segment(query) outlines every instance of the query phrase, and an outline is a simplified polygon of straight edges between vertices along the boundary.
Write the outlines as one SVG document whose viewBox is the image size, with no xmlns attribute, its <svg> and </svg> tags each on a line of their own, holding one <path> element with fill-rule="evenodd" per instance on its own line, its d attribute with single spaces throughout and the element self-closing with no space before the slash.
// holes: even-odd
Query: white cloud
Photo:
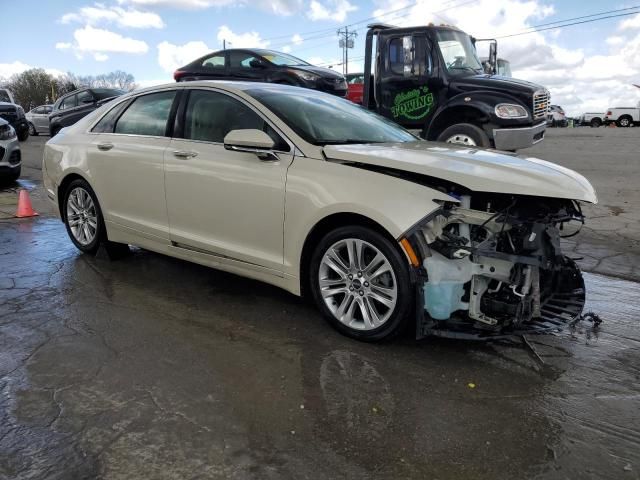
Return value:
<svg viewBox="0 0 640 480">
<path fill-rule="evenodd" d="M 157 79 L 150 79 L 138 81 L 136 81 L 137 88 L 139 89 L 144 88 L 161 85 L 164 84 L 171 83 L 175 80 L 172 78 L 168 76 L 167 78 Z"/>
<path fill-rule="evenodd" d="M 120 4 L 128 3 L 141 6 L 166 6 L 176 8 L 192 10 L 195 9 L 203 9 L 215 7 L 257 7 L 275 14 L 286 16 L 299 12 L 303 6 L 303 0 L 118 0 Z"/>
<path fill-rule="evenodd" d="M 299 45 L 303 43 L 303 37 L 297 33 L 292 36 L 291 41 L 294 45 Z"/>
<path fill-rule="evenodd" d="M 218 28 L 217 39 L 220 44 L 222 44 L 224 39 L 228 45 L 230 44 L 232 48 L 266 48 L 270 42 L 262 39 L 259 33 L 253 31 L 240 34 L 235 33 L 225 24 Z"/>
<path fill-rule="evenodd" d="M 109 59 L 109 56 L 103 53 L 95 53 L 93 56 L 96 61 L 103 62 Z"/>
<path fill-rule="evenodd" d="M 290 53 L 291 51 L 291 47 L 288 45 L 286 45 L 281 48 L 282 53 L 283 52 L 286 53 Z"/>
<path fill-rule="evenodd" d="M 157 45 L 158 53 L 158 62 L 161 68 L 167 72 L 171 73 L 181 66 L 183 66 L 213 50 L 201 41 L 196 41 L 188 42 L 182 45 L 177 45 L 164 41 Z"/>
<path fill-rule="evenodd" d="M 623 30 L 640 29 L 640 14 L 638 14 L 621 22 L 619 26 L 619 30 Z"/>
<path fill-rule="evenodd" d="M 73 12 L 65 14 L 60 19 L 61 23 L 66 24 L 76 22 L 94 26 L 101 23 L 114 23 L 120 27 L 139 28 L 163 28 L 165 25 L 162 19 L 158 14 L 151 12 L 146 12 L 131 8 L 126 9 L 117 6 L 111 7 L 106 7 L 101 4 L 95 4 L 95 6 L 87 6 L 80 8 L 77 12 Z"/>
<path fill-rule="evenodd" d="M 310 10 L 307 15 L 312 21 L 328 20 L 332 20 L 336 22 L 344 22 L 348 14 L 353 11 L 357 10 L 356 6 L 352 4 L 347 0 L 327 0 L 324 4 L 317 0 L 312 0 L 309 6 Z"/>
<path fill-rule="evenodd" d="M 570 28 L 562 30 L 563 35 L 555 34 L 551 31 L 503 38 L 499 37 L 528 30 L 542 19 L 554 13 L 553 7 L 546 4 L 546 0 L 481 0 L 455 8 L 446 0 L 381 0 L 373 14 L 381 21 L 401 26 L 415 25 L 418 18 L 421 24 L 430 22 L 451 24 L 479 38 L 498 38 L 498 56 L 510 61 L 514 77 L 541 84 L 550 90 L 553 104 L 559 104 L 572 116 L 588 111 L 603 110 L 615 104 L 634 106 L 640 98 L 640 91 L 630 85 L 633 81 L 637 82 L 640 69 L 640 32 L 634 31 L 636 22 L 640 28 L 640 16 L 627 19 L 619 23 L 616 35 L 605 40 L 612 50 L 595 55 L 586 53 L 582 48 L 564 48 L 558 44 L 574 29 Z M 479 56 L 486 56 L 487 46 L 479 44 Z M 388 12 L 402 9 L 393 15 Z"/>
<path fill-rule="evenodd" d="M 125 37 L 117 33 L 88 25 L 80 29 L 74 30 L 74 43 L 60 42 L 56 43 L 56 48 L 60 50 L 73 50 L 77 57 L 82 59 L 85 54 L 90 54 L 98 61 L 103 61 L 107 59 L 105 52 L 118 53 L 141 54 L 148 52 L 148 45 L 143 41 Z"/>
<path fill-rule="evenodd" d="M 23 62 L 17 60 L 11 63 L 0 63 L 0 79 L 9 79 L 12 75 L 21 73 L 34 67 Z M 45 72 L 56 77 L 64 75 L 64 72 L 56 69 L 44 68 Z"/>
</svg>

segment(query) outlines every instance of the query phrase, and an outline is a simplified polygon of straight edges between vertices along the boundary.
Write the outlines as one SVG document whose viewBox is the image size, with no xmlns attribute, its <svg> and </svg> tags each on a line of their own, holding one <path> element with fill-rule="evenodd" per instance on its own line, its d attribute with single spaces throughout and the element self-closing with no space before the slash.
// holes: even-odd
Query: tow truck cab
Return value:
<svg viewBox="0 0 640 480">
<path fill-rule="evenodd" d="M 408 129 L 419 130 L 424 139 L 496 148 L 502 150 L 514 150 L 529 147 L 543 139 L 546 126 L 546 116 L 550 99 L 549 92 L 543 87 L 530 82 L 485 73 L 475 49 L 475 39 L 459 29 L 448 26 L 425 26 L 398 28 L 383 24 L 373 24 L 368 27 L 365 56 L 365 79 L 374 77 L 372 81 L 364 83 L 363 105 L 395 121 Z M 490 61 L 496 62 L 497 44 L 492 40 Z"/>
</svg>

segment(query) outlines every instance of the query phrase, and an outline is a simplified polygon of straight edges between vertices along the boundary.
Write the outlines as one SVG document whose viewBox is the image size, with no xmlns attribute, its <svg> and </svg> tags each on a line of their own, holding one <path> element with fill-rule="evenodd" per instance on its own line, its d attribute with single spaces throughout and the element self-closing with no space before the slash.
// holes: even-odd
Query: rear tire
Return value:
<svg viewBox="0 0 640 480">
<path fill-rule="evenodd" d="M 402 331 L 414 306 L 414 296 L 407 259 L 394 243 L 381 234 L 367 227 L 355 225 L 337 228 L 323 237 L 312 254 L 310 266 L 310 285 L 313 298 L 318 308 L 330 324 L 342 334 L 358 340 L 371 342 L 391 339 Z"/>
<path fill-rule="evenodd" d="M 17 137 L 20 142 L 22 142 L 26 141 L 29 137 L 29 128 L 25 128 L 27 129 L 23 129 L 17 132 Z"/>
<path fill-rule="evenodd" d="M 57 135 L 62 128 L 62 127 L 57 126 L 50 129 L 50 135 L 52 138 Z"/>
<path fill-rule="evenodd" d="M 633 125 L 631 116 L 625 115 L 621 117 L 616 121 L 617 126 L 620 127 L 625 128 L 630 127 Z"/>
<path fill-rule="evenodd" d="M 485 148 L 487 148 L 491 146 L 490 140 L 487 134 L 476 125 L 465 123 L 460 124 L 455 124 L 447 128 L 438 136 L 437 141 L 448 143 L 460 144 L 468 146 L 475 146 Z"/>
<path fill-rule="evenodd" d="M 128 245 L 108 241 L 102 213 L 97 197 L 89 184 L 83 179 L 76 179 L 71 182 L 65 190 L 61 212 L 62 217 L 70 239 L 80 251 L 94 255 L 102 244 L 105 248 L 108 257 L 113 259 L 124 256 L 124 251 L 128 249 Z"/>
<path fill-rule="evenodd" d="M 37 130 L 36 130 L 34 125 L 31 123 L 29 123 L 29 134 L 32 136 L 37 136 L 38 134 Z"/>
<path fill-rule="evenodd" d="M 601 119 L 597 118 L 593 118 L 590 122 L 590 126 L 593 128 L 599 128 L 602 124 L 602 123 Z"/>
</svg>

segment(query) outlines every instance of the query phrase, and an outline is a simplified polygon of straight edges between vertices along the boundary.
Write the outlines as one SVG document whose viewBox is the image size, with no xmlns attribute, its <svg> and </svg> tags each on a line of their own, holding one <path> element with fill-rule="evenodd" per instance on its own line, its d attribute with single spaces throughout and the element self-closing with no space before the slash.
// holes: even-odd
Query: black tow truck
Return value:
<svg viewBox="0 0 640 480">
<path fill-rule="evenodd" d="M 488 64 L 483 65 L 476 54 L 476 42 L 481 41 L 454 27 L 433 25 L 399 28 L 384 24 L 373 24 L 368 26 L 365 57 L 365 79 L 362 104 L 367 108 L 393 120 L 410 130 L 419 130 L 424 139 L 514 151 L 529 147 L 543 139 L 550 100 L 549 92 L 542 86 L 526 81 L 495 75 L 497 58 L 497 41 L 489 39 L 490 49 Z"/>
</svg>

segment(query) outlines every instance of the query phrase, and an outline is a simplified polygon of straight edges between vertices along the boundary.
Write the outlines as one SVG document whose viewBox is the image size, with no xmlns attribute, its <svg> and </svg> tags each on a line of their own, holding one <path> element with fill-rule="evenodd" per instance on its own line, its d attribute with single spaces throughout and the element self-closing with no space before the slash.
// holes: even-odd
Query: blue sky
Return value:
<svg viewBox="0 0 640 480">
<path fill-rule="evenodd" d="M 226 38 L 236 46 L 263 46 L 286 51 L 315 63 L 337 63 L 341 57 L 334 31 L 343 25 L 360 22 L 371 17 L 397 24 L 414 25 L 431 21 L 451 23 L 477 36 L 498 36 L 519 32 L 531 26 L 633 5 L 613 4 L 591 0 L 436 0 L 103 0 L 99 2 L 80 0 L 38 2 L 31 8 L 24 8 L 24 2 L 1 0 L 3 16 L 14 21 L 2 23 L 4 36 L 12 39 L 10 48 L 3 48 L 0 54 L 0 76 L 7 76 L 29 67 L 42 67 L 55 72 L 71 71 L 78 74 L 98 74 L 118 69 L 128 71 L 143 85 L 172 80 L 172 70 L 209 50 L 221 49 L 221 38 Z M 511 60 L 516 74 L 548 86 L 556 97 L 575 107 L 606 108 L 595 104 L 631 97 L 636 93 L 625 87 L 640 69 L 640 14 L 632 16 L 506 39 L 500 42 L 500 53 Z M 355 60 L 349 70 L 360 69 L 364 45 L 364 22 L 355 26 L 360 34 L 350 55 Z M 612 69 L 611 75 L 602 75 L 603 66 Z M 574 79 L 577 68 L 584 79 Z M 601 84 L 592 88 L 588 85 L 595 82 Z"/>
</svg>

